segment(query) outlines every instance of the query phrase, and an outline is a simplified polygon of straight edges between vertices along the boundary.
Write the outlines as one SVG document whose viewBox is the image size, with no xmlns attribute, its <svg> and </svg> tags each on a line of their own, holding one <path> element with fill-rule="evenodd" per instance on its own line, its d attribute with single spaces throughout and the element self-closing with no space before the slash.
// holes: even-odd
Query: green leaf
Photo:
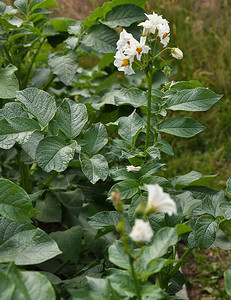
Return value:
<svg viewBox="0 0 231 300">
<path fill-rule="evenodd" d="M 175 263 L 174 262 L 174 260 L 164 259 L 166 258 L 157 258 L 150 263 L 144 271 L 143 269 L 142 275 L 141 277 L 142 281 L 146 281 L 150 275 L 160 272 L 163 267 L 169 264 Z M 142 267 L 141 265 L 140 267 Z"/>
<path fill-rule="evenodd" d="M 2 245 L 0 247 L 0 262 L 5 262 L 14 261 L 16 265 L 28 265 L 41 263 L 54 257 L 62 253 L 59 249 L 57 245 L 46 233 L 39 229 L 35 229 L 33 230 L 23 231 L 18 233 L 8 240 Z"/>
<path fill-rule="evenodd" d="M 9 102 L 5 104 L 3 109 L 1 110 L 2 112 L 3 117 L 8 121 L 13 118 L 19 117 L 26 118 L 28 117 L 28 115 L 23 108 L 23 105 L 21 103 L 15 102 Z"/>
<path fill-rule="evenodd" d="M 225 285 L 225 289 L 228 295 L 231 296 L 231 269 L 228 270 L 224 272 Z"/>
<path fill-rule="evenodd" d="M 196 199 L 191 192 L 187 191 L 188 192 L 185 192 L 175 196 L 174 198 L 176 201 L 176 203 L 179 203 L 182 209 L 182 212 L 183 216 L 187 216 L 190 217 L 193 210 L 201 205 L 202 201 L 201 199 Z"/>
<path fill-rule="evenodd" d="M 127 142 L 132 146 L 134 144 L 136 135 L 144 126 L 143 119 L 134 111 L 132 114 L 127 117 L 123 117 L 119 118 L 118 123 L 118 134 Z"/>
<path fill-rule="evenodd" d="M 109 280 L 113 288 L 119 292 L 125 293 L 128 294 L 136 295 L 136 290 L 133 278 L 132 277 L 127 271 L 122 270 L 118 270 L 114 269 L 113 272 L 111 269 L 111 274 L 106 278 L 109 279 Z"/>
<path fill-rule="evenodd" d="M 54 222 L 61 222 L 62 212 L 60 205 L 60 204 L 55 197 L 51 194 L 46 194 L 46 196 L 44 200 L 40 199 L 37 200 L 35 208 L 40 212 L 42 213 L 36 217 L 37 220 L 41 222 L 51 223 Z"/>
<path fill-rule="evenodd" d="M 218 228 L 218 220 L 216 220 L 213 216 L 209 215 L 202 215 L 197 219 L 195 227 L 195 239 L 198 244 L 199 248 L 202 250 L 206 249 L 210 247 L 214 241 L 216 237 L 216 232 Z"/>
<path fill-rule="evenodd" d="M 83 104 L 78 104 L 72 100 L 67 98 L 66 98 L 58 109 L 57 112 L 57 121 L 60 128 L 63 132 L 69 139 L 73 139 L 80 134 L 82 130 L 88 119 L 88 116 L 86 106 Z"/>
<path fill-rule="evenodd" d="M 162 170 L 161 169 L 165 164 L 155 161 L 150 161 L 148 162 L 141 167 L 141 169 L 138 174 L 139 174 L 140 177 L 147 177 L 151 175 L 156 174 L 158 171 Z"/>
<path fill-rule="evenodd" d="M 16 0 L 15 2 L 14 0 L 14 5 L 18 8 L 21 13 L 26 14 L 27 14 L 28 4 L 28 0 Z"/>
<path fill-rule="evenodd" d="M 107 132 L 103 124 L 99 123 L 95 123 L 97 124 L 92 124 L 91 126 L 86 132 L 84 136 L 84 140 L 86 143 L 83 147 L 83 151 L 84 151 L 90 155 L 92 155 L 98 152 L 106 145 L 108 141 L 107 137 Z"/>
<path fill-rule="evenodd" d="M 17 222 L 22 223 L 28 220 L 32 217 L 38 214 L 39 212 L 34 209 L 31 203 L 31 201 L 29 197 L 25 191 L 20 187 L 15 184 L 9 180 L 5 179 L 0 179 L 0 192 L 1 196 L 0 205 L 0 214 L 6 218 L 13 221 Z"/>
<path fill-rule="evenodd" d="M 37 8 L 44 8 L 57 7 L 57 2 L 56 4 L 55 0 L 32 0 L 29 5 L 29 10 L 30 10 L 34 9 L 33 10 Z"/>
<path fill-rule="evenodd" d="M 109 198 L 110 196 L 112 191 L 114 191 L 117 189 L 119 189 L 121 195 L 121 199 L 129 199 L 133 197 L 133 196 L 139 192 L 139 183 L 137 180 L 129 179 L 128 179 L 115 184 L 116 185 L 113 185 L 108 194 Z"/>
<path fill-rule="evenodd" d="M 231 250 L 231 239 L 226 236 L 223 232 L 222 230 L 218 229 L 216 234 L 216 238 L 212 245 L 211 244 L 211 248 L 215 248 L 217 247 L 223 250 L 227 250 L 225 251 Z"/>
<path fill-rule="evenodd" d="M 0 68 L 0 98 L 5 99 L 13 98 L 16 97 L 16 94 L 19 89 L 19 83 L 17 78 L 15 74 L 15 71 L 17 71 L 17 69 L 14 65 L 10 64 L 5 68 Z M 1 45 L 1 39 L 0 41 L 0 47 Z"/>
<path fill-rule="evenodd" d="M 219 204 L 219 209 L 224 217 L 225 217 L 226 220 L 231 220 L 231 203 L 229 202 L 223 202 Z"/>
<path fill-rule="evenodd" d="M 34 131 L 39 130 L 40 130 L 40 127 L 38 123 L 34 120 L 27 118 L 23 118 L 18 117 L 10 119 L 9 120 L 9 121 L 4 120 L 6 119 L 0 120 L 0 147 L 4 149 L 8 149 L 11 148 L 17 141 L 19 144 L 23 144 L 27 142 L 32 135 Z"/>
<path fill-rule="evenodd" d="M 109 256 L 109 260 L 114 264 L 119 267 L 123 269 L 130 269 L 129 259 L 126 253 L 125 252 L 123 244 L 121 241 L 116 240 L 109 248 L 108 250 Z"/>
<path fill-rule="evenodd" d="M 163 187 L 167 187 L 172 188 L 172 186 L 170 182 L 166 179 L 164 177 L 156 176 L 148 176 L 146 177 L 142 177 L 140 181 L 140 185 L 143 186 L 146 184 L 157 184 Z"/>
<path fill-rule="evenodd" d="M 92 104 L 92 108 L 93 107 L 98 110 L 103 106 L 106 104 L 116 105 L 116 106 L 129 104 L 130 105 L 136 108 L 140 107 L 141 106 L 147 106 L 147 97 L 146 92 L 143 91 L 137 88 L 132 88 L 128 89 L 124 88 L 122 88 L 118 90 L 113 90 L 105 94 L 102 98 L 100 102 L 96 104 Z"/>
<path fill-rule="evenodd" d="M 159 138 L 155 144 L 154 146 L 160 150 L 161 151 L 169 155 L 173 156 L 174 154 L 172 147 L 168 142 L 160 138 Z"/>
<path fill-rule="evenodd" d="M 115 0 L 110 2 L 104 3 L 104 5 L 103 6 L 98 8 L 94 11 L 92 12 L 90 16 L 87 17 L 83 23 L 83 25 L 88 26 L 88 27 L 94 25 L 95 25 L 97 19 L 102 18 L 114 7 L 120 5 L 129 4 L 133 4 L 138 6 L 144 9 L 146 0 Z"/>
<path fill-rule="evenodd" d="M 0 217 L 0 245 L 2 244 L 13 236 L 19 232 L 27 230 L 35 229 L 35 227 L 29 222 L 22 223 L 14 222 L 2 217 Z"/>
<path fill-rule="evenodd" d="M 155 259 L 163 256 L 167 252 L 169 247 L 174 245 L 176 244 L 178 240 L 178 236 L 176 228 L 164 227 L 157 232 L 154 237 L 153 242 L 151 246 L 146 246 L 144 249 L 143 255 L 142 255 L 141 259 L 144 266 L 145 267 Z"/>
<path fill-rule="evenodd" d="M 75 263 L 78 263 L 79 259 L 79 255 L 81 250 L 82 236 L 82 228 L 79 226 L 74 226 L 64 231 L 59 231 L 53 232 L 49 235 L 57 242 L 59 248 L 62 252 L 64 257 L 68 260 Z"/>
<path fill-rule="evenodd" d="M 162 122 L 159 126 L 159 131 L 162 132 L 181 137 L 188 138 L 192 137 L 201 132 L 206 128 L 194 119 L 189 117 L 175 117 L 166 120 Z"/>
<path fill-rule="evenodd" d="M 215 217 L 220 216 L 222 216 L 222 212 L 220 211 L 220 207 L 221 203 L 225 201 L 225 195 L 223 191 L 219 191 L 221 192 L 218 192 L 213 195 L 206 195 L 206 196 L 202 203 L 202 212 L 205 213 L 205 212 Z"/>
<path fill-rule="evenodd" d="M 74 189 L 76 190 L 70 191 L 60 191 L 55 193 L 56 196 L 65 208 L 73 214 L 77 216 L 78 216 L 79 212 L 80 212 L 85 198 L 83 193 L 81 189 L 79 188 Z"/>
<path fill-rule="evenodd" d="M 110 28 L 105 25 L 101 24 L 102 25 L 96 25 L 90 28 L 90 30 L 88 34 L 83 37 L 82 43 L 88 47 L 92 48 L 95 51 L 101 53 L 112 53 L 116 52 L 116 43 L 118 39 L 118 34 L 114 30 Z"/>
<path fill-rule="evenodd" d="M 2 24 L 0 24 L 0 50 L 1 50 L 5 43 L 7 38 L 6 37 L 6 33 L 4 27 L 3 28 Z M 114 60 L 114 55 L 113 58 Z"/>
<path fill-rule="evenodd" d="M 48 63 L 51 68 L 52 73 L 56 74 L 59 80 L 63 82 L 65 85 L 69 85 L 73 79 L 76 73 L 78 67 L 77 56 L 74 51 L 73 53 L 71 50 L 64 54 L 62 53 L 54 53 L 49 56 Z"/>
<path fill-rule="evenodd" d="M 37 88 L 28 88 L 21 91 L 20 90 L 17 94 L 17 100 L 25 105 L 25 106 L 29 113 L 31 113 L 39 122 L 42 126 L 42 127 L 46 127 L 51 119 L 54 117 L 56 110 L 56 103 L 54 98 L 48 93 Z"/>
<path fill-rule="evenodd" d="M 182 176 L 177 176 L 173 178 L 170 180 L 173 185 L 176 189 L 179 189 L 187 186 L 198 185 L 202 185 L 207 181 L 214 178 L 214 177 L 218 175 L 204 175 L 196 171 L 192 171 Z"/>
<path fill-rule="evenodd" d="M 58 137 L 54 136 L 55 137 L 47 137 L 40 141 L 37 148 L 36 153 L 36 159 L 38 163 L 38 165 L 42 168 L 47 172 L 49 172 L 53 170 L 60 172 L 64 171 L 68 166 L 69 162 L 73 159 L 75 151 L 77 145 L 76 141 L 71 141 L 68 145 L 65 141 Z"/>
<path fill-rule="evenodd" d="M 55 293 L 53 288 L 49 280 L 42 274 L 38 272 L 24 271 L 18 271 L 14 264 L 12 262 L 7 270 L 8 279 L 9 278 L 10 279 L 13 284 L 14 282 L 15 288 L 14 293 L 12 299 L 18 299 L 43 300 L 45 296 L 52 300 L 55 300 Z"/>
<path fill-rule="evenodd" d="M 165 108 L 168 109 L 175 111 L 179 110 L 186 111 L 205 111 L 209 109 L 218 101 L 222 98 L 222 95 L 217 94 L 214 92 L 206 88 L 198 87 L 199 88 L 181 90 L 167 97 Z M 174 90 L 174 85 L 173 88 Z"/>
<path fill-rule="evenodd" d="M 108 175 L 109 169 L 108 164 L 104 156 L 100 154 L 97 154 L 91 157 L 88 156 L 88 155 L 81 152 L 80 155 L 80 161 L 82 170 L 85 176 L 89 179 L 91 183 L 95 184 L 99 179 L 105 181 Z"/>
<path fill-rule="evenodd" d="M 36 157 L 36 150 L 39 143 L 44 137 L 42 133 L 40 132 L 34 132 L 28 140 L 21 145 L 23 150 L 33 159 L 37 158 Z"/>
<path fill-rule="evenodd" d="M 102 211 L 87 219 L 89 220 L 88 222 L 91 226 L 93 228 L 97 230 L 98 229 L 103 229 L 104 227 L 111 226 L 116 227 L 120 221 L 120 216 L 118 212 L 116 211 Z"/>
<path fill-rule="evenodd" d="M 129 26 L 133 23 L 137 21 L 143 20 L 146 18 L 145 13 L 145 11 L 140 7 L 135 5 L 129 4 L 124 4 L 126 5 L 121 5 L 113 7 L 110 11 L 106 14 L 105 19 L 102 23 L 112 28 L 114 28 L 118 26 L 124 27 L 128 27 Z"/>
<path fill-rule="evenodd" d="M 231 195 L 231 178 L 230 176 L 226 183 L 226 192 Z"/>
<path fill-rule="evenodd" d="M 0 289 L 1 299 L 4 300 L 8 300 L 12 299 L 13 294 L 15 289 L 15 286 L 13 282 L 9 279 L 7 275 L 0 270 Z"/>
</svg>

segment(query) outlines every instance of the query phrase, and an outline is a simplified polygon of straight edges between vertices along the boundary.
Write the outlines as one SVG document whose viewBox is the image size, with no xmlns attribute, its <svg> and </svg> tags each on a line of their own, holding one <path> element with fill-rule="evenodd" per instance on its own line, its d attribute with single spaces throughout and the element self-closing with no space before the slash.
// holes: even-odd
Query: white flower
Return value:
<svg viewBox="0 0 231 300">
<path fill-rule="evenodd" d="M 132 240 L 136 242 L 150 242 L 153 236 L 153 231 L 148 221 L 146 222 L 141 219 L 137 219 L 135 220 L 135 224 L 132 229 L 132 230 L 129 235 Z"/>
<path fill-rule="evenodd" d="M 138 60 L 141 60 L 141 55 L 144 53 L 148 53 L 148 52 L 150 49 L 150 47 L 146 45 L 145 46 L 146 41 L 146 37 L 141 36 L 143 37 L 140 38 L 140 42 L 139 42 L 134 38 L 130 40 L 130 45 L 125 50 L 125 54 L 127 54 L 133 56 L 137 55 L 136 56 Z"/>
<path fill-rule="evenodd" d="M 178 48 L 173 48 L 171 51 L 172 56 L 177 59 L 181 60 L 183 57 L 183 52 Z"/>
<path fill-rule="evenodd" d="M 126 167 L 128 173 L 129 172 L 139 172 L 141 168 L 140 166 L 136 167 L 132 165 Z"/>
<path fill-rule="evenodd" d="M 176 203 L 171 199 L 169 194 L 165 193 L 162 188 L 158 185 L 157 184 L 153 185 L 149 184 L 151 185 L 145 185 L 148 191 L 148 196 L 147 211 L 155 211 L 162 212 L 166 213 L 171 216 L 172 214 L 176 214 L 177 212 Z"/>
<path fill-rule="evenodd" d="M 160 24 L 159 23 L 158 30 L 158 35 L 160 39 L 160 41 L 164 46 L 165 48 L 169 42 L 170 38 L 169 33 L 170 33 L 170 29 L 168 23 L 164 18 L 163 20 L 164 22 Z"/>
<path fill-rule="evenodd" d="M 166 29 L 167 27 L 167 33 L 169 33 L 169 29 L 168 22 L 167 20 L 162 18 L 162 16 L 160 16 L 153 12 L 153 14 L 147 15 L 149 14 L 144 14 L 147 16 L 148 20 L 139 24 L 139 26 L 143 26 L 144 28 L 144 30 L 143 35 L 145 36 L 150 33 L 155 34 L 157 29 L 159 32 L 161 26 L 165 26 Z"/>
<path fill-rule="evenodd" d="M 130 56 L 126 55 L 121 51 L 117 51 L 115 57 L 114 65 L 118 68 L 119 71 L 123 71 L 124 73 L 128 75 L 135 74 L 134 70 L 132 68 L 132 63 L 134 60 L 134 56 Z"/>
<path fill-rule="evenodd" d="M 117 42 L 117 48 L 119 51 L 123 51 L 130 46 L 131 40 L 135 38 L 134 37 L 124 29 L 123 30 L 120 34 L 120 37 L 118 41 Z"/>
</svg>

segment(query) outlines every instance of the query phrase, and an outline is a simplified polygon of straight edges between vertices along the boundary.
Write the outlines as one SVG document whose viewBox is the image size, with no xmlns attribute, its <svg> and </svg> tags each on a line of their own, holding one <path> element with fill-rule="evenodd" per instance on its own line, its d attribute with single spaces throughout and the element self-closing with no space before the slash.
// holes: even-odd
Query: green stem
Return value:
<svg viewBox="0 0 231 300">
<path fill-rule="evenodd" d="M 20 175 L 20 184 L 25 191 L 30 194 L 32 191 L 32 183 L 30 178 L 29 165 L 27 165 L 20 161 L 21 151 L 21 149 L 17 149 L 18 155 L 17 153 L 17 158 L 19 167 Z"/>
<path fill-rule="evenodd" d="M 141 297 L 139 285 L 135 272 L 133 262 L 134 264 L 134 262 L 133 258 L 129 255 L 129 261 L 132 275 L 135 286 L 137 297 L 138 300 L 139 300 L 143 299 Z"/>
<path fill-rule="evenodd" d="M 47 91 L 50 86 L 55 78 L 56 77 L 53 73 L 50 78 L 47 82 L 42 89 L 45 91 Z"/>
<path fill-rule="evenodd" d="M 58 267 L 54 270 L 53 274 L 56 274 L 62 269 L 69 263 L 69 260 L 64 261 L 59 267 Z"/>
<path fill-rule="evenodd" d="M 43 185 L 43 187 L 49 187 L 50 183 L 57 177 L 58 173 L 56 172 L 54 172 Z"/>
<path fill-rule="evenodd" d="M 145 151 L 148 147 L 149 142 L 150 128 L 151 111 L 151 97 L 152 81 L 152 71 L 151 69 L 147 75 L 148 86 L 147 103 L 147 121 L 146 132 L 145 147 Z"/>
<path fill-rule="evenodd" d="M 163 50 L 153 57 L 153 61 L 165 51 L 167 50 L 171 50 L 173 48 L 170 47 L 166 47 L 168 48 L 164 48 Z"/>
<path fill-rule="evenodd" d="M 26 76 L 24 83 L 23 88 L 26 88 L 28 84 L 32 68 L 34 64 L 36 58 L 39 53 L 40 50 L 45 40 L 43 40 L 38 47 L 37 50 L 34 55 L 31 62 L 28 70 Z"/>
<path fill-rule="evenodd" d="M 4 47 L 3 45 L 3 49 L 9 62 L 12 64 L 13 64 L 12 58 L 11 57 L 5 45 Z"/>
<path fill-rule="evenodd" d="M 177 272 L 180 268 L 184 262 L 185 260 L 192 251 L 193 249 L 190 247 L 189 247 L 178 261 L 171 271 L 170 271 L 168 275 L 170 279 L 171 278 L 177 273 Z"/>
</svg>

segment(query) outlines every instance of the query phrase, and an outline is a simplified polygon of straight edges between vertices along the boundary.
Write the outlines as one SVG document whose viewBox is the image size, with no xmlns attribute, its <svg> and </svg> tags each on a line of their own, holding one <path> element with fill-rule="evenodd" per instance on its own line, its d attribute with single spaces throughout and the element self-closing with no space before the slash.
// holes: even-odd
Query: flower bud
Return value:
<svg viewBox="0 0 231 300">
<path fill-rule="evenodd" d="M 181 60 L 183 57 L 183 52 L 178 48 L 172 48 L 171 53 L 173 57 L 179 60 Z"/>
<path fill-rule="evenodd" d="M 115 207 L 118 212 L 123 212 L 123 203 L 121 199 L 121 195 L 118 189 L 117 188 L 115 192 L 114 190 L 111 194 L 112 201 Z"/>
<path fill-rule="evenodd" d="M 169 66 L 165 66 L 163 70 L 163 73 L 167 76 L 165 77 L 169 77 L 171 73 L 171 69 L 172 70 Z"/>
</svg>

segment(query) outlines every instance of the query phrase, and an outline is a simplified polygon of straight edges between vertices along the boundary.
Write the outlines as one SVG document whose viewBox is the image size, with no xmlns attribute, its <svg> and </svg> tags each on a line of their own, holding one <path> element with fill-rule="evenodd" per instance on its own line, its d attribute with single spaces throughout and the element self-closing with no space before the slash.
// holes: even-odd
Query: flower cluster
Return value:
<svg viewBox="0 0 231 300">
<path fill-rule="evenodd" d="M 124 73 L 130 75 L 135 73 L 133 69 L 132 68 L 132 64 L 136 56 L 137 60 L 141 60 L 142 53 L 146 53 L 150 50 L 150 46 L 145 45 L 146 41 L 146 37 L 141 37 L 139 42 L 129 33 L 124 29 L 123 30 L 120 34 L 120 38 L 117 43 L 117 50 L 115 57 L 114 65 L 118 68 L 119 71 L 124 71 Z"/>
<path fill-rule="evenodd" d="M 148 20 L 139 24 L 138 26 L 143 26 L 143 36 L 146 36 L 150 34 L 157 34 L 160 39 L 160 42 L 166 47 L 169 42 L 170 38 L 169 36 L 170 30 L 167 20 L 162 18 L 162 16 L 160 16 L 153 12 L 151 15 L 145 14 L 147 16 Z"/>
<path fill-rule="evenodd" d="M 171 216 L 172 214 L 176 214 L 177 212 L 176 203 L 171 199 L 169 194 L 165 193 L 162 188 L 158 185 L 157 184 L 153 185 L 149 184 L 151 185 L 146 185 L 146 187 L 148 191 L 148 198 L 147 205 L 145 211 L 145 215 L 147 215 L 153 212 L 161 212 L 166 213 Z M 148 221 L 145 221 L 141 219 L 137 219 L 135 220 L 135 224 L 132 229 L 132 230 L 129 235 L 130 237 L 133 241 L 142 243 L 145 242 L 150 242 L 153 236 L 154 235 L 151 227 Z"/>
<path fill-rule="evenodd" d="M 169 49 L 170 48 L 165 48 L 168 44 L 170 40 L 170 28 L 167 20 L 153 12 L 153 14 L 144 14 L 148 17 L 146 21 L 142 22 L 137 26 L 143 26 L 143 32 L 139 42 L 134 38 L 132 34 L 127 32 L 124 28 L 120 35 L 120 37 L 117 43 L 117 51 L 114 57 L 115 57 L 114 65 L 118 68 L 119 71 L 123 71 L 126 75 L 131 75 L 135 73 L 132 67 L 132 62 L 133 64 L 135 58 L 139 61 L 141 61 L 142 54 L 147 54 L 151 48 L 147 44 L 151 43 L 153 35 L 155 39 L 159 38 L 165 49 Z M 177 48 L 172 48 L 171 54 L 174 58 L 179 59 L 183 59 L 183 54 L 181 50 Z M 152 57 L 151 61 L 153 65 Z"/>
</svg>

